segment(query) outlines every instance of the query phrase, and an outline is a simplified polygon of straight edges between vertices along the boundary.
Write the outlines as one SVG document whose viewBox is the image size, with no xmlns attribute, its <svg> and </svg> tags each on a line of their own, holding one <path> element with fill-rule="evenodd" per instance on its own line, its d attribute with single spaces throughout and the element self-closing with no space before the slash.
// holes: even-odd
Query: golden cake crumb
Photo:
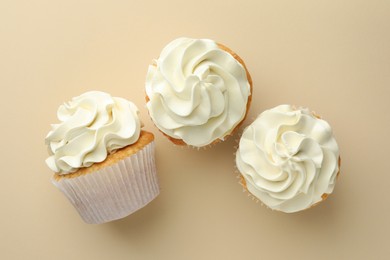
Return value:
<svg viewBox="0 0 390 260">
<path fill-rule="evenodd" d="M 58 181 L 65 178 L 73 178 L 78 177 L 82 175 L 94 172 L 106 167 L 110 166 L 125 158 L 134 154 L 143 148 L 154 140 L 154 135 L 151 133 L 145 131 L 141 131 L 140 136 L 137 142 L 131 145 L 125 147 L 118 150 L 114 154 L 109 154 L 105 160 L 99 163 L 95 163 L 89 167 L 81 168 L 73 173 L 65 174 L 55 174 L 54 177 L 55 180 Z"/>
</svg>

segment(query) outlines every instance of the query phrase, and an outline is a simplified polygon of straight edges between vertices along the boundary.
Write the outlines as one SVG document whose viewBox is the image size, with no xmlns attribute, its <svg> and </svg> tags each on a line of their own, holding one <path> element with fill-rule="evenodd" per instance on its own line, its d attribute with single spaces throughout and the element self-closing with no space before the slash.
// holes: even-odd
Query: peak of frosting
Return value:
<svg viewBox="0 0 390 260">
<path fill-rule="evenodd" d="M 307 109 L 301 108 L 297 109 L 289 105 L 281 105 L 260 114 L 256 120 L 244 130 L 236 155 L 236 163 L 238 168 L 245 180 L 248 191 L 272 209 L 287 212 L 295 212 L 308 208 L 321 201 L 324 194 L 329 194 L 333 191 L 337 175 L 339 171 L 339 148 L 333 136 L 331 128 L 327 122 L 317 117 Z"/>
<path fill-rule="evenodd" d="M 50 155 L 46 161 L 47 165 L 54 171 L 60 174 L 65 174 L 76 171 L 77 169 L 90 166 L 94 163 L 101 162 L 106 159 L 107 155 L 114 152 L 119 149 L 134 143 L 139 139 L 141 124 L 138 114 L 138 108 L 131 102 L 119 97 L 113 97 L 107 93 L 96 91 L 91 91 L 74 98 L 60 106 L 57 112 L 57 116 L 61 123 L 51 125 L 52 129 L 48 134 L 45 139 Z"/>
<path fill-rule="evenodd" d="M 245 117 L 247 104 L 250 93 L 250 87 L 244 66 L 229 53 L 219 48 L 214 41 L 205 39 L 178 38 L 167 45 L 162 51 L 159 58 L 155 62 L 156 64 L 149 66 L 146 79 L 146 92 L 149 99 L 147 106 L 150 116 L 157 127 L 163 132 L 173 138 L 183 140 L 186 144 L 199 147 L 207 145 L 218 139 L 222 139 L 232 131 Z"/>
</svg>

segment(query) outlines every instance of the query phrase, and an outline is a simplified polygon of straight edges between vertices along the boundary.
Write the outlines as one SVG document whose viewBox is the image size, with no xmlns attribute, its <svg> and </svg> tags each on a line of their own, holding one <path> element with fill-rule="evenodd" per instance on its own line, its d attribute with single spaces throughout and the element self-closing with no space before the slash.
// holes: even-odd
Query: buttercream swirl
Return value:
<svg viewBox="0 0 390 260">
<path fill-rule="evenodd" d="M 133 103 L 122 98 L 112 97 L 107 93 L 95 91 L 91 91 L 83 94 L 60 106 L 57 112 L 57 117 L 61 122 L 58 124 L 53 124 L 52 129 L 48 134 L 45 139 L 50 155 L 46 161 L 47 165 L 54 171 L 60 174 L 65 174 L 73 172 L 82 167 L 89 167 L 94 163 L 101 162 L 106 159 L 107 155 L 114 152 L 119 149 L 134 143 L 139 139 L 141 124 L 138 114 L 138 109 Z"/>
<path fill-rule="evenodd" d="M 244 66 L 228 52 L 220 49 L 214 41 L 206 39 L 199 39 L 179 38 L 168 44 L 162 51 L 160 57 L 156 60 L 154 65 L 149 66 L 146 79 L 146 92 L 149 99 L 147 106 L 150 116 L 157 127 L 166 134 L 174 138 L 183 140 L 186 144 L 198 147 L 207 145 L 218 139 L 222 139 L 232 131 L 245 117 L 247 104 L 250 93 L 250 87 Z"/>
<path fill-rule="evenodd" d="M 248 191 L 270 208 L 286 212 L 296 212 L 307 208 L 322 200 L 323 194 L 329 194 L 333 191 L 339 168 L 338 162 L 339 156 L 339 150 L 331 128 L 327 122 L 315 116 L 307 109 L 296 109 L 289 105 L 282 105 L 261 113 L 256 120 L 245 129 L 239 143 L 239 147 L 236 154 L 236 163 L 238 168 L 245 180 Z"/>
</svg>

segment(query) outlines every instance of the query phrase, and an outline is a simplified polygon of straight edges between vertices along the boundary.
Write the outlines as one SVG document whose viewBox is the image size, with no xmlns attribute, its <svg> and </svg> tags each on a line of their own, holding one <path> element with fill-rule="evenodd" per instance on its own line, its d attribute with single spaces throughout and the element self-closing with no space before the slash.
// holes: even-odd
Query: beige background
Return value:
<svg viewBox="0 0 390 260">
<path fill-rule="evenodd" d="M 300 259 L 383 259 L 389 257 L 390 215 L 389 193 L 390 69 L 390 1 L 230 1 L 226 0 L 166 1 L 29 1 L 1 0 L 0 5 L 1 162 L 0 215 L 0 259 Z M 238 135 L 208 150 L 183 149 L 172 145 L 152 125 L 144 105 L 144 79 L 148 65 L 168 42 L 179 36 L 211 38 L 230 47 L 244 59 L 252 75 L 254 83 L 253 102 L 246 125 L 265 109 L 284 103 L 306 106 L 319 113 L 332 125 L 341 149 L 342 172 L 334 193 L 326 202 L 305 212 L 290 214 L 274 212 L 254 202 L 243 192 L 236 178 L 233 153 Z M 44 163 L 47 153 L 43 139 L 50 128 L 48 124 L 56 122 L 57 106 L 73 97 L 93 88 L 130 99 L 140 108 L 145 127 L 156 134 L 158 172 L 161 185 L 161 195 L 144 209 L 122 220 L 102 225 L 85 225 L 70 204 L 50 182 L 51 173 Z"/>
</svg>

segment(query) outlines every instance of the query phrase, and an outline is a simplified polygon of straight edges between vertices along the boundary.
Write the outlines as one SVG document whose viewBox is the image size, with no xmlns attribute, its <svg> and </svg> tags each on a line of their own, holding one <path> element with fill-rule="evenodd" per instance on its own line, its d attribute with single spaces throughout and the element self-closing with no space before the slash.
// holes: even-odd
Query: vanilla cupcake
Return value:
<svg viewBox="0 0 390 260">
<path fill-rule="evenodd" d="M 149 66 L 146 79 L 147 106 L 151 119 L 161 132 L 177 145 L 186 145 L 196 147 L 204 147 L 224 139 L 236 130 L 245 118 L 251 102 L 252 82 L 248 71 L 242 59 L 228 48 L 223 45 L 207 39 L 178 38 L 167 45 L 162 51 L 155 63 Z"/>
<path fill-rule="evenodd" d="M 267 206 L 272 209 L 288 213 L 301 211 L 309 208 L 325 199 L 334 189 L 340 165 L 339 149 L 329 124 L 307 109 L 293 107 L 289 105 L 282 105 L 261 113 L 255 121 L 245 129 L 240 140 L 236 156 L 236 164 L 241 176 L 242 183 L 249 192 Z"/>
<path fill-rule="evenodd" d="M 77 97 L 59 107 L 57 114 L 60 123 L 52 125 L 52 129 L 48 134 L 45 139 L 50 155 L 46 161 L 49 168 L 55 172 L 52 181 L 65 195 L 77 210 L 85 222 L 95 224 L 107 222 L 125 217 L 149 203 L 159 194 L 159 189 L 154 158 L 154 138 L 153 134 L 141 130 L 141 124 L 138 114 L 138 109 L 133 103 L 122 98 L 112 97 L 105 92 L 92 91 Z"/>
</svg>

